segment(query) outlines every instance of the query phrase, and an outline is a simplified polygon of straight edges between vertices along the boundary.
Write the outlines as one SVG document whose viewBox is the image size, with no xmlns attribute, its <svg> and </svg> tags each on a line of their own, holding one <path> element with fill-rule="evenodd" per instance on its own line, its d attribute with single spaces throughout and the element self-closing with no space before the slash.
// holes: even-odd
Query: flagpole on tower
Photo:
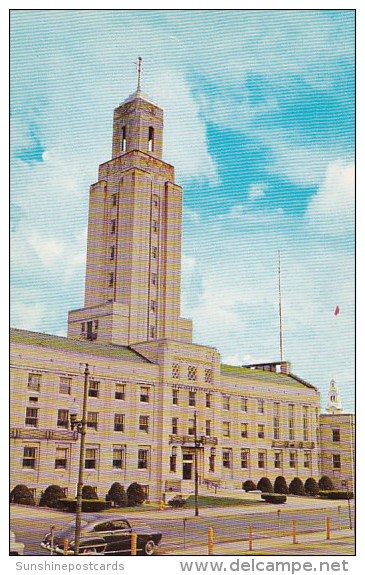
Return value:
<svg viewBox="0 0 365 575">
<path fill-rule="evenodd" d="M 280 340 L 280 361 L 283 362 L 283 343 L 282 322 L 282 308 L 281 287 L 281 258 L 280 249 L 278 252 L 278 280 L 279 302 L 279 318 Z"/>
</svg>

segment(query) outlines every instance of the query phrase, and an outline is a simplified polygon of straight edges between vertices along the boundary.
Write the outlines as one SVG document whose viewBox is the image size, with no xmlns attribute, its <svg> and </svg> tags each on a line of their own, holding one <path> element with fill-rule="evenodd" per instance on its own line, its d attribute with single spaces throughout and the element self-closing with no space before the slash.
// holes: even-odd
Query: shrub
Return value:
<svg viewBox="0 0 365 575">
<path fill-rule="evenodd" d="M 353 499 L 354 495 L 355 494 L 351 491 L 347 492 L 348 491 L 338 490 L 326 490 L 322 491 L 319 491 L 319 495 L 321 498 L 332 499 Z"/>
<path fill-rule="evenodd" d="M 180 495 L 176 495 L 174 498 L 169 501 L 168 500 L 168 505 L 174 508 L 179 508 L 184 507 L 186 503 L 186 499 L 185 499 Z"/>
<path fill-rule="evenodd" d="M 303 482 L 302 481 L 299 477 L 296 477 L 290 482 L 289 487 L 289 493 L 296 495 L 305 495 L 305 491 Z"/>
<path fill-rule="evenodd" d="M 59 500 L 64 498 L 64 491 L 60 486 L 56 485 L 49 485 L 42 494 L 40 499 L 39 506 L 45 506 L 51 508 L 57 508 L 59 505 Z"/>
<path fill-rule="evenodd" d="M 264 493 L 273 493 L 274 490 L 271 482 L 269 478 L 265 477 L 262 477 L 259 481 L 256 488 Z"/>
<path fill-rule="evenodd" d="M 333 490 L 334 488 L 334 486 L 332 480 L 327 476 L 322 476 L 318 482 L 319 490 L 323 491 L 328 490 Z"/>
<path fill-rule="evenodd" d="M 88 499 L 86 500 L 82 500 L 82 512 L 96 512 L 103 511 L 111 507 L 111 501 L 99 500 L 100 499 L 92 500 Z M 76 511 L 76 506 L 77 502 L 76 499 L 60 499 L 59 502 L 59 506 L 62 510 L 75 513 Z"/>
<path fill-rule="evenodd" d="M 126 507 L 128 504 L 128 497 L 123 486 L 118 482 L 113 483 L 106 496 L 106 501 L 109 501 L 117 507 Z"/>
<path fill-rule="evenodd" d="M 13 489 L 10 494 L 10 502 L 13 503 L 25 505 L 36 505 L 35 500 L 33 494 L 27 486 L 22 484 L 17 484 Z"/>
<path fill-rule="evenodd" d="M 288 494 L 289 492 L 285 478 L 283 476 L 279 476 L 275 479 L 274 486 L 274 492 L 280 494 Z"/>
<path fill-rule="evenodd" d="M 256 490 L 256 484 L 251 480 L 246 480 L 243 484 L 242 488 L 247 492 L 251 491 Z"/>
<path fill-rule="evenodd" d="M 287 499 L 286 495 L 285 495 L 274 493 L 270 494 L 264 493 L 260 497 L 265 500 L 265 502 L 276 504 L 281 504 L 285 503 Z"/>
<path fill-rule="evenodd" d="M 136 482 L 132 482 L 134 483 L 130 484 L 127 490 L 128 504 L 129 506 L 133 506 L 140 505 L 145 501 L 146 497 L 144 488 L 139 484 Z"/>
<path fill-rule="evenodd" d="M 82 499 L 89 500 L 98 500 L 98 496 L 96 490 L 96 488 L 88 485 L 84 485 L 82 489 Z"/>
<path fill-rule="evenodd" d="M 318 495 L 319 489 L 319 487 L 317 481 L 313 478 L 308 478 L 305 482 L 304 487 L 306 495 L 314 496 Z"/>
</svg>

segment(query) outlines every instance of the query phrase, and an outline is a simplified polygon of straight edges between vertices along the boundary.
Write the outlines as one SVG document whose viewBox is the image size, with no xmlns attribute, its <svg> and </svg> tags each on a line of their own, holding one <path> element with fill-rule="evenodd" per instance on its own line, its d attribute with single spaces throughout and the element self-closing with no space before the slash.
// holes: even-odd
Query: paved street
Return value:
<svg viewBox="0 0 365 575">
<path fill-rule="evenodd" d="M 340 506 L 331 502 L 305 500 L 305 505 L 300 501 L 294 499 L 284 506 L 268 506 L 260 502 L 252 507 L 204 508 L 200 510 L 200 516 L 196 518 L 192 509 L 178 510 L 167 509 L 163 511 L 142 509 L 122 511 L 112 510 L 98 516 L 126 515 L 133 526 L 146 524 L 163 532 L 163 543 L 160 554 L 184 554 L 190 549 L 199 546 L 205 549 L 207 538 L 208 527 L 213 527 L 215 543 L 221 545 L 248 541 L 249 525 L 252 527 L 254 540 L 266 540 L 269 545 L 269 538 L 281 536 L 280 540 L 284 543 L 284 535 L 291 536 L 292 522 L 295 518 L 298 537 L 302 534 L 319 533 L 325 534 L 325 517 L 329 517 L 332 531 L 345 531 L 349 525 L 347 506 L 342 501 Z M 72 520 L 73 516 L 67 513 L 43 508 L 34 508 L 17 505 L 11 505 L 11 526 L 18 540 L 25 543 L 25 554 L 30 555 L 48 555 L 39 545 L 45 533 L 49 531 L 50 525 L 60 528 Z"/>
</svg>

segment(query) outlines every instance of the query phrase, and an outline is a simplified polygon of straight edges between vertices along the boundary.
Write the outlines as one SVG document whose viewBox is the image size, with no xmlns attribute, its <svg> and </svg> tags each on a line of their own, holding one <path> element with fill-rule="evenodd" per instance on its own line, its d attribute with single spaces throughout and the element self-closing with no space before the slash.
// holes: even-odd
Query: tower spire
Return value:
<svg viewBox="0 0 365 575">
<path fill-rule="evenodd" d="M 143 70 L 142 58 L 140 55 L 137 62 L 134 62 L 136 66 L 137 70 L 137 92 L 140 92 L 141 90 L 141 82 Z"/>
</svg>

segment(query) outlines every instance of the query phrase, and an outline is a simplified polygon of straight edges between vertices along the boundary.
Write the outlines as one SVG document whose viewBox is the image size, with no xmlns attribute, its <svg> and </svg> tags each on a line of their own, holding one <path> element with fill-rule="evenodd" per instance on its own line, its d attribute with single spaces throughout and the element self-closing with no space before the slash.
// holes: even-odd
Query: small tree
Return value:
<svg viewBox="0 0 365 575">
<path fill-rule="evenodd" d="M 10 494 L 10 503 L 22 504 L 23 505 L 36 505 L 35 500 L 33 494 L 27 486 L 22 484 L 18 484 L 13 489 Z"/>
<path fill-rule="evenodd" d="M 279 476 L 275 479 L 274 486 L 274 491 L 275 493 L 284 494 L 288 494 L 289 490 L 285 479 L 283 476 Z"/>
<path fill-rule="evenodd" d="M 96 490 L 96 488 L 88 485 L 84 485 L 82 489 L 82 499 L 87 500 L 97 500 L 98 498 Z"/>
<path fill-rule="evenodd" d="M 246 480 L 243 484 L 243 489 L 247 492 L 251 491 L 256 490 L 256 484 L 251 480 Z"/>
<path fill-rule="evenodd" d="M 319 490 L 333 490 L 334 488 L 334 486 L 332 480 L 327 476 L 322 476 L 319 481 L 318 484 Z"/>
<path fill-rule="evenodd" d="M 119 507 L 126 507 L 128 504 L 128 497 L 123 486 L 118 482 L 114 482 L 108 492 L 106 496 L 106 501 L 111 501 L 114 506 Z"/>
<path fill-rule="evenodd" d="M 140 505 L 145 501 L 146 497 L 144 488 L 138 483 L 136 482 L 132 482 L 127 489 L 128 504 L 129 506 L 133 506 Z"/>
<path fill-rule="evenodd" d="M 308 478 L 305 482 L 304 487 L 306 495 L 314 496 L 318 495 L 319 489 L 319 487 L 317 481 L 313 478 Z"/>
<path fill-rule="evenodd" d="M 49 485 L 46 489 L 42 494 L 39 504 L 39 506 L 46 506 L 52 508 L 58 508 L 58 503 L 60 499 L 64 498 L 64 492 L 60 486 L 56 485 Z"/>
<path fill-rule="evenodd" d="M 265 477 L 262 477 L 259 481 L 257 485 L 257 489 L 262 491 L 264 493 L 273 493 L 273 487 L 271 482 L 269 478 Z"/>
<path fill-rule="evenodd" d="M 305 495 L 304 485 L 302 481 L 299 477 L 296 477 L 290 482 L 289 487 L 289 493 L 296 495 Z"/>
</svg>

